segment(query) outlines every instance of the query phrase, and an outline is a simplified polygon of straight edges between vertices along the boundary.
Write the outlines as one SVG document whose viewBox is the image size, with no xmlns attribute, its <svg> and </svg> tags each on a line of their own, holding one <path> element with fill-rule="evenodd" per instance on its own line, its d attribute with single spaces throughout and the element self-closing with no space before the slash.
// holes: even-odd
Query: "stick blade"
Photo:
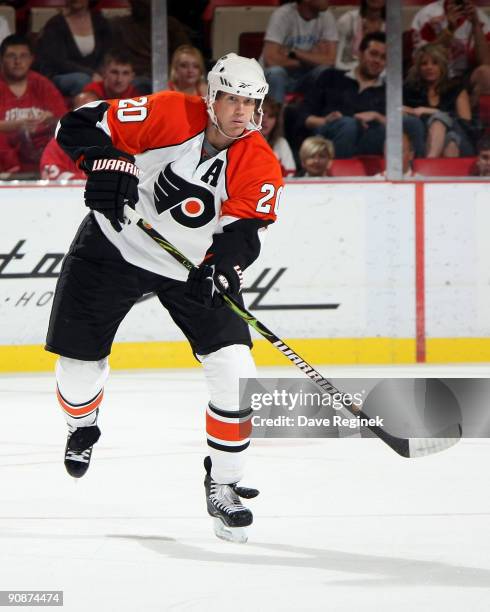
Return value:
<svg viewBox="0 0 490 612">
<path fill-rule="evenodd" d="M 405 458 L 413 458 L 426 456 L 443 451 L 454 445 L 461 439 L 462 433 L 462 428 L 460 423 L 455 423 L 440 431 L 436 437 L 410 438 L 399 437 L 391 434 L 381 427 L 377 426 L 367 426 L 371 431 L 390 447 L 399 455 Z M 362 417 L 367 417 L 363 412 L 359 413 Z"/>
<path fill-rule="evenodd" d="M 457 424 L 450 427 L 435 438 L 410 438 L 409 441 L 408 447 L 409 452 L 408 457 L 412 458 L 428 456 L 445 450 L 453 446 L 461 439 L 462 431 L 461 425 Z"/>
</svg>

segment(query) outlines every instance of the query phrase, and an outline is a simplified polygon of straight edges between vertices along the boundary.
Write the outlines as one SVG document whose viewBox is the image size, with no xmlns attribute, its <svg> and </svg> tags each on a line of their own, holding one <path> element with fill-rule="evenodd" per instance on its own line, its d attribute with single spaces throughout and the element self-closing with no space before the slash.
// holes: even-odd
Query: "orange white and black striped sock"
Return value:
<svg viewBox="0 0 490 612">
<path fill-rule="evenodd" d="M 243 476 L 247 452 L 250 442 L 252 409 L 238 410 L 224 410 L 209 403 L 206 413 L 207 444 L 210 448 L 210 455 L 212 464 L 211 473 L 212 479 L 221 484 L 237 483 Z"/>
<path fill-rule="evenodd" d="M 206 413 L 206 421 L 207 443 L 213 449 L 229 453 L 238 453 L 247 449 L 250 443 L 252 409 L 238 410 L 223 410 L 218 408 L 209 402 Z"/>
<path fill-rule="evenodd" d="M 73 403 L 69 401 L 62 395 L 58 386 L 57 385 L 56 395 L 62 409 L 63 409 L 67 423 L 73 427 L 82 427 L 92 425 L 96 422 L 98 408 L 103 398 L 104 393 L 103 388 L 93 397 L 85 402 L 79 403 Z"/>
<path fill-rule="evenodd" d="M 97 361 L 85 361 L 61 356 L 56 364 L 57 398 L 63 410 L 68 425 L 72 427 L 85 427 L 95 424 L 98 409 L 103 397 L 103 388 L 109 374 L 108 358 Z"/>
<path fill-rule="evenodd" d="M 212 464 L 210 477 L 219 484 L 235 483 L 243 479 L 248 447 L 250 443 L 252 411 L 249 406 L 240 406 L 240 379 L 256 378 L 256 369 L 248 346 L 244 344 L 237 344 L 223 347 L 206 355 L 200 355 L 208 388 L 210 402 L 206 412 L 206 421 L 207 441 Z"/>
</svg>

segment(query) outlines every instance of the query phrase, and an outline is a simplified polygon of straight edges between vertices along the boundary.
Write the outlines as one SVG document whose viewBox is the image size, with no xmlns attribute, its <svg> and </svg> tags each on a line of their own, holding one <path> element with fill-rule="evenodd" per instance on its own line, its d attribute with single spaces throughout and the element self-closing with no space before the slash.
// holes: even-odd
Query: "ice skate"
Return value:
<svg viewBox="0 0 490 612">
<path fill-rule="evenodd" d="M 76 428 L 68 425 L 69 432 L 65 449 L 64 464 L 69 475 L 75 478 L 81 478 L 88 470 L 91 458 L 93 446 L 98 440 L 101 434 L 100 430 L 95 421 L 94 425 Z"/>
<path fill-rule="evenodd" d="M 238 486 L 236 483 L 230 484 L 219 484 L 211 478 L 211 458 L 206 456 L 204 463 L 206 474 L 204 483 L 208 514 L 213 517 L 214 531 L 217 537 L 231 542 L 244 543 L 248 540 L 246 527 L 252 524 L 253 520 L 252 512 L 241 504 L 240 497 L 248 499 L 254 498 L 259 494 L 258 490 Z"/>
</svg>

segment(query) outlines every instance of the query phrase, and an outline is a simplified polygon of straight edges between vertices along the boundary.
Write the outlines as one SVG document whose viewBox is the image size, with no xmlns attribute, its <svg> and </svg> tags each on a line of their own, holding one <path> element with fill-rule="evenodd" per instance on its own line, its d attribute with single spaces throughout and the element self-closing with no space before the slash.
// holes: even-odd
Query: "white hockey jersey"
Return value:
<svg viewBox="0 0 490 612">
<path fill-rule="evenodd" d="M 117 149 L 133 154 L 141 174 L 139 186 L 139 200 L 135 208 L 152 226 L 196 264 L 201 263 L 212 241 L 213 234 L 221 232 L 224 225 L 243 218 L 263 219 L 267 224 L 275 220 L 283 185 L 280 163 L 260 133 L 252 132 L 215 156 L 201 161 L 201 154 L 208 117 L 204 99 L 175 92 L 162 92 L 150 96 L 127 100 L 100 101 L 87 106 L 100 112 L 92 127 L 103 131 Z M 170 278 L 185 281 L 188 271 L 133 224 L 127 225 L 118 234 L 102 214 L 94 213 L 104 234 L 118 248 L 125 260 L 135 265 Z M 82 131 L 80 150 L 83 156 L 84 137 L 89 147 L 94 138 Z M 70 121 L 62 121 L 60 131 L 70 129 Z"/>
</svg>

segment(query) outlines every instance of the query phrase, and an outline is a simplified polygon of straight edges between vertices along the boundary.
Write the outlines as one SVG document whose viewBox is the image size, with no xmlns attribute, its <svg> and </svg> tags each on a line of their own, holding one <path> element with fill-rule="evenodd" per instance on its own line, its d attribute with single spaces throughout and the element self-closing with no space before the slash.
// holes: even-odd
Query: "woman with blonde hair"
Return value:
<svg viewBox="0 0 490 612">
<path fill-rule="evenodd" d="M 299 150 L 299 157 L 302 165 L 302 169 L 298 171 L 297 176 L 306 177 L 323 177 L 327 176 L 335 156 L 335 152 L 333 143 L 322 136 L 311 136 L 304 140 Z"/>
<path fill-rule="evenodd" d="M 413 138 L 423 139 L 422 144 L 414 147 L 424 151 L 426 157 L 447 157 L 470 156 L 475 152 L 471 139 L 471 133 L 473 129 L 469 94 L 462 84 L 454 80 L 450 80 L 448 74 L 448 57 L 446 49 L 440 45 L 429 43 L 418 50 L 406 80 L 403 93 L 404 127 Z"/>
<path fill-rule="evenodd" d="M 204 60 L 200 50 L 190 45 L 181 45 L 173 53 L 170 65 L 170 79 L 168 83 L 168 89 L 192 95 L 206 96 L 205 69 Z"/>
<path fill-rule="evenodd" d="M 261 132 L 274 152 L 281 165 L 283 176 L 293 175 L 296 171 L 296 164 L 289 144 L 283 135 L 282 122 L 282 105 L 267 94 L 263 102 L 262 108 L 263 112 L 262 123 L 262 130 Z"/>
</svg>

